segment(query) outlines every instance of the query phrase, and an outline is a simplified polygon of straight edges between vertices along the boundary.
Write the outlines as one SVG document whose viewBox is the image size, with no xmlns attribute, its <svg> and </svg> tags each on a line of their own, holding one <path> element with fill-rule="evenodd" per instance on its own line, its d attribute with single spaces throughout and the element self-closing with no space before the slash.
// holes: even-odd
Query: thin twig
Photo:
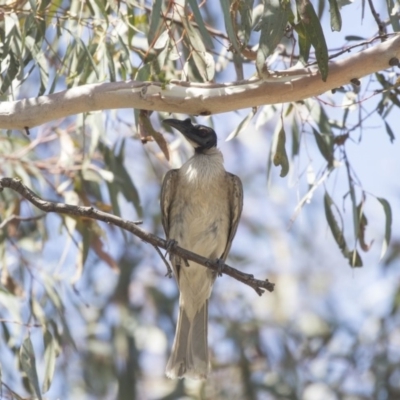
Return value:
<svg viewBox="0 0 400 400">
<path fill-rule="evenodd" d="M 22 196 L 41 210 L 47 212 L 53 212 L 70 215 L 85 217 L 105 222 L 119 227 L 132 233 L 144 241 L 152 245 L 166 250 L 180 257 L 204 266 L 218 273 L 221 269 L 220 263 L 216 260 L 208 259 L 178 246 L 168 247 L 168 241 L 160 238 L 139 228 L 135 222 L 125 220 L 111 214 L 96 209 L 92 207 L 80 206 L 66 204 L 46 201 L 37 196 L 35 193 L 22 183 L 20 179 L 14 178 L 0 178 L 0 191 L 6 187 L 18 192 Z M 255 279 L 253 275 L 244 273 L 224 263 L 223 269 L 223 273 L 251 287 L 261 296 L 265 290 L 272 292 L 275 285 L 267 280 L 261 280 Z"/>
<path fill-rule="evenodd" d="M 24 323 L 19 321 L 4 319 L 0 318 L 0 322 L 3 323 L 10 323 L 15 324 L 29 328 L 43 327 L 43 324 L 37 323 L 32 323 L 34 324 L 28 323 Z"/>
<path fill-rule="evenodd" d="M 167 269 L 167 272 L 165 276 L 168 276 L 170 279 L 172 276 L 172 274 L 173 272 L 170 266 L 170 265 L 165 257 L 160 250 L 158 246 L 154 245 L 153 246 L 159 255 L 160 257 L 163 261 Z"/>
<path fill-rule="evenodd" d="M 9 223 L 15 221 L 33 221 L 38 220 L 44 217 L 47 214 L 42 214 L 37 216 L 29 217 L 23 217 L 13 214 L 2 221 L 0 225 L 0 229 L 2 229 Z"/>
<path fill-rule="evenodd" d="M 372 0 L 368 0 L 369 6 L 370 6 L 371 12 L 378 26 L 379 33 L 380 35 L 384 35 L 386 33 L 386 29 L 385 25 L 381 20 L 379 15 L 376 11 L 374 6 Z"/>
</svg>

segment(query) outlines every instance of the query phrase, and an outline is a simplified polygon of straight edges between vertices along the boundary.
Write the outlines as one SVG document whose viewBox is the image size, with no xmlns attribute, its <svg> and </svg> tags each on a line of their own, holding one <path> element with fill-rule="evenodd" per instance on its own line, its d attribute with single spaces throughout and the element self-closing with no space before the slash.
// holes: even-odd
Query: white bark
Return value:
<svg viewBox="0 0 400 400">
<path fill-rule="evenodd" d="M 400 59 L 400 36 L 396 36 L 391 39 L 343 59 L 330 62 L 327 82 L 323 82 L 316 68 L 286 71 L 264 79 L 257 79 L 225 84 L 201 84 L 172 81 L 167 84 L 134 81 L 85 85 L 50 95 L 0 103 L 0 129 L 18 129 L 31 128 L 47 122 L 79 113 L 108 109 L 131 108 L 197 115 L 213 114 L 268 104 L 272 104 L 295 101 L 315 96 L 348 83 L 354 78 L 360 78 L 375 72 L 389 68 L 389 60 L 395 57 Z"/>
</svg>

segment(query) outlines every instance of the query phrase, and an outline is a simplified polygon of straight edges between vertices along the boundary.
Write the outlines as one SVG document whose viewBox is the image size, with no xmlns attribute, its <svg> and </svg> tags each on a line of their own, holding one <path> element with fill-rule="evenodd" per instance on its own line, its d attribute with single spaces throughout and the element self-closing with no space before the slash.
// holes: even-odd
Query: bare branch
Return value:
<svg viewBox="0 0 400 400">
<path fill-rule="evenodd" d="M 268 104 L 273 104 L 296 101 L 314 96 L 349 83 L 352 78 L 359 78 L 390 67 L 389 62 L 394 57 L 400 59 L 400 34 L 394 37 L 367 49 L 343 59 L 330 62 L 328 79 L 323 83 L 317 68 L 293 69 L 274 73 L 261 79 L 251 79 L 233 83 L 218 84 L 212 83 L 200 84 L 173 80 L 167 83 L 128 81 L 85 85 L 50 95 L 0 103 L 0 128 L 9 129 L 21 129 L 30 128 L 57 119 L 84 112 L 109 109 L 131 108 L 198 115 L 208 115 Z"/>
<path fill-rule="evenodd" d="M 17 192 L 27 200 L 44 212 L 50 212 L 90 218 L 112 224 L 130 232 L 144 241 L 156 247 L 167 250 L 168 245 L 167 241 L 158 237 L 139 228 L 136 223 L 122 219 L 114 215 L 97 210 L 92 207 L 78 206 L 61 203 L 46 201 L 37 196 L 35 193 L 22 183 L 20 179 L 12 178 L 0 178 L 0 191 L 7 187 Z M 260 295 L 266 290 L 272 292 L 275 285 L 267 280 L 264 281 L 256 279 L 252 275 L 244 273 L 224 263 L 222 272 L 251 287 Z M 189 251 L 178 246 L 174 246 L 168 250 L 182 258 L 195 262 L 208 268 L 216 272 L 220 272 L 221 266 L 216 260 L 211 260 Z"/>
</svg>

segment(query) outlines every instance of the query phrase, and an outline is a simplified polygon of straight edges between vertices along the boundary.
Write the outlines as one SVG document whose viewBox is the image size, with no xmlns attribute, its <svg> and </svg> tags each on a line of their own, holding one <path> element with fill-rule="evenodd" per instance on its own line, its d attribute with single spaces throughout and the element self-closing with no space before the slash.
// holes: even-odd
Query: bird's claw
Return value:
<svg viewBox="0 0 400 400">
<path fill-rule="evenodd" d="M 175 247 L 177 246 L 178 242 L 176 240 L 172 239 L 167 239 L 166 251 L 165 256 Z"/>
<path fill-rule="evenodd" d="M 178 242 L 174 239 L 168 239 L 167 241 L 165 257 L 169 252 L 170 256 L 170 260 L 172 257 L 174 258 L 176 267 L 180 267 L 181 265 L 181 260 L 183 259 L 184 262 L 186 267 L 188 267 L 190 266 L 188 261 L 187 260 L 176 255 L 172 255 L 171 252 L 174 248 L 178 246 Z"/>
<path fill-rule="evenodd" d="M 218 276 L 222 276 L 222 274 L 225 268 L 225 261 L 223 259 L 219 258 L 217 260 L 216 258 L 217 268 L 217 274 Z"/>
</svg>

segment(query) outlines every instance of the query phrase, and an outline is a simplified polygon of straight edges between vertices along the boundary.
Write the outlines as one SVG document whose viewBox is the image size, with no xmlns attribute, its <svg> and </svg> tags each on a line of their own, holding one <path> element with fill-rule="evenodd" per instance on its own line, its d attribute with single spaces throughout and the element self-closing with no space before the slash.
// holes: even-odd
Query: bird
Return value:
<svg viewBox="0 0 400 400">
<path fill-rule="evenodd" d="M 194 155 L 178 169 L 172 169 L 167 172 L 162 183 L 160 201 L 162 224 L 169 244 L 173 243 L 204 257 L 217 260 L 223 264 L 227 257 L 237 230 L 243 206 L 243 187 L 239 177 L 226 171 L 222 153 L 217 147 L 217 135 L 213 129 L 204 125 L 194 125 L 189 117 L 185 120 L 165 119 L 163 123 L 180 131 L 194 149 Z M 179 290 L 179 311 L 174 341 L 170 357 L 166 367 L 166 377 L 173 379 L 186 378 L 200 380 L 206 380 L 210 370 L 208 346 L 208 303 L 217 274 L 210 269 L 191 261 L 183 260 L 170 253 L 170 259 Z"/>
</svg>

